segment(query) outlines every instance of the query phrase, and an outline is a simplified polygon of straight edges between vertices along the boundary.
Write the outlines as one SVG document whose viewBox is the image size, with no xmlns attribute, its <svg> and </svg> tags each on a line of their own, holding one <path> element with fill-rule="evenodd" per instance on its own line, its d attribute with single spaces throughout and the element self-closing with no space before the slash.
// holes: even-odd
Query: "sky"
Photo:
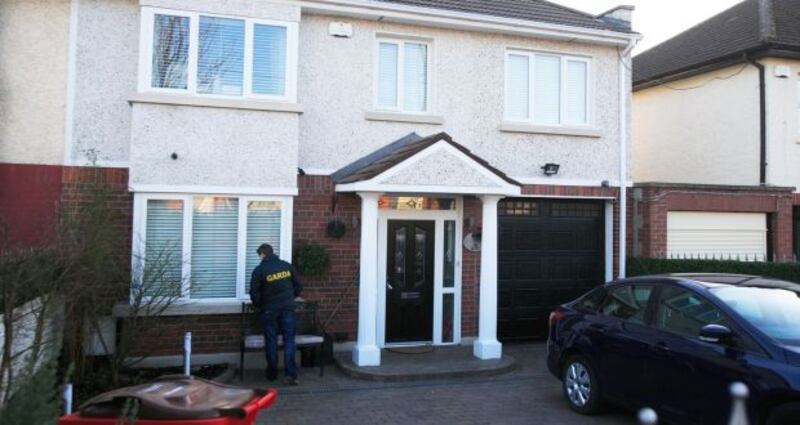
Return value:
<svg viewBox="0 0 800 425">
<path fill-rule="evenodd" d="M 598 14 L 621 4 L 633 5 L 636 9 L 633 15 L 633 29 L 641 33 L 644 37 L 633 53 L 638 54 L 672 37 L 741 1 L 742 0 L 549 0 L 553 2 L 594 14 Z"/>
</svg>

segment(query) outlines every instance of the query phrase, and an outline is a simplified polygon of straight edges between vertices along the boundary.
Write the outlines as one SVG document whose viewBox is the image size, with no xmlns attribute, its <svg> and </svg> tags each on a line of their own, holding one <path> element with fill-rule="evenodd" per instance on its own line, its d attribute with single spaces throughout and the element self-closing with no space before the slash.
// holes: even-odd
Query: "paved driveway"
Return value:
<svg viewBox="0 0 800 425">
<path fill-rule="evenodd" d="M 301 386 L 288 388 L 278 386 L 279 397 L 275 405 L 259 417 L 258 424 L 405 424 L 509 424 L 568 425 L 635 424 L 633 413 L 615 411 L 596 417 L 585 417 L 574 414 L 566 406 L 561 397 L 559 382 L 548 373 L 544 364 L 544 346 L 539 344 L 505 346 L 505 352 L 518 359 L 518 367 L 514 372 L 491 378 L 473 378 L 401 383 L 377 383 L 357 380 L 346 377 L 333 366 L 321 380 L 317 375 L 318 370 L 303 369 L 301 373 Z M 251 385 L 263 386 L 263 382 L 247 381 Z"/>
</svg>

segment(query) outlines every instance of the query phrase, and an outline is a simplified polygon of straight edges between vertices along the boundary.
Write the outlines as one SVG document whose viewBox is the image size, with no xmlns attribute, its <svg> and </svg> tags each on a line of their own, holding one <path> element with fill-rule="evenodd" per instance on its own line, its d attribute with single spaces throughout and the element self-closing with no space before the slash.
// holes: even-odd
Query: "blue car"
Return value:
<svg viewBox="0 0 800 425">
<path fill-rule="evenodd" d="M 595 289 L 577 300 L 557 308 L 550 316 L 547 365 L 550 371 L 562 381 L 564 395 L 571 409 L 582 414 L 595 414 L 606 401 L 633 409 L 652 407 L 663 421 L 678 424 L 726 424 L 731 410 L 730 384 L 737 381 L 745 383 L 751 392 L 747 405 L 750 424 L 781 425 L 800 425 L 800 284 L 751 276 L 720 274 L 677 274 L 626 279 Z"/>
</svg>

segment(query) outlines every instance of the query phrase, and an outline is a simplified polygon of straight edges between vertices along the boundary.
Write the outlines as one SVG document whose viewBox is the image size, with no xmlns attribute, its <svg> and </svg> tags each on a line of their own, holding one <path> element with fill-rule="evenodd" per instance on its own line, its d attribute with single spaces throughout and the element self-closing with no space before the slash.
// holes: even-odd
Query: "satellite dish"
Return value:
<svg viewBox="0 0 800 425">
<path fill-rule="evenodd" d="M 466 250 L 473 252 L 477 252 L 481 251 L 481 233 L 477 232 L 473 233 L 472 232 L 466 234 L 463 241 L 463 245 Z"/>
</svg>

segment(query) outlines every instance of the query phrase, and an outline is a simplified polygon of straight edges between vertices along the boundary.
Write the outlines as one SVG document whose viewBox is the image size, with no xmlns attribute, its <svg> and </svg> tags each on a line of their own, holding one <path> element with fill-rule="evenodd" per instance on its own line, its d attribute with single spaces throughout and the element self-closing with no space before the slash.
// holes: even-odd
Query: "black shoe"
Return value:
<svg viewBox="0 0 800 425">
<path fill-rule="evenodd" d="M 288 386 L 297 386 L 299 385 L 299 381 L 294 377 L 286 377 L 284 383 Z"/>
<path fill-rule="evenodd" d="M 277 372 L 278 371 L 274 370 L 267 369 L 265 372 L 265 376 L 268 382 L 269 381 L 275 381 L 277 378 Z"/>
</svg>

